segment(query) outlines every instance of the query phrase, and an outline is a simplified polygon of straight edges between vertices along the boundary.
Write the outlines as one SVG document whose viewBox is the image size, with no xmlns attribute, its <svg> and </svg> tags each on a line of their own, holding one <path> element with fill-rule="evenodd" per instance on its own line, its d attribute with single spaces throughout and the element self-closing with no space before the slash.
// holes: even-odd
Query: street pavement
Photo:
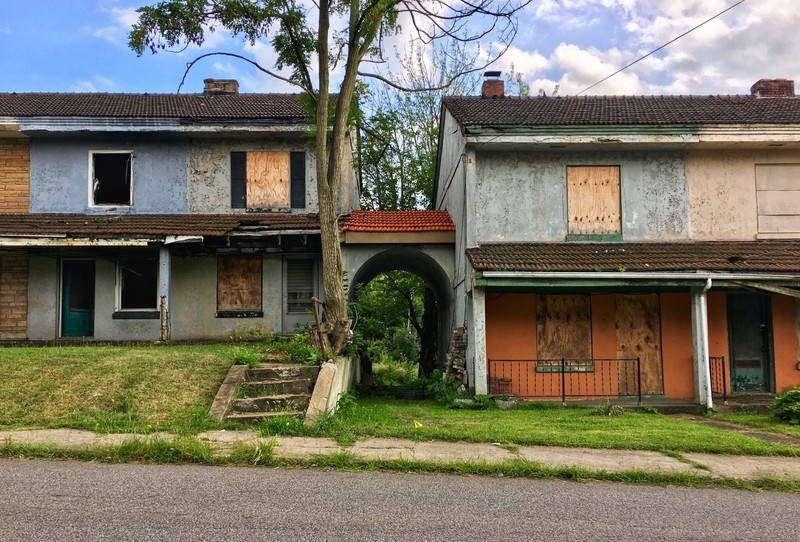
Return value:
<svg viewBox="0 0 800 542">
<path fill-rule="evenodd" d="M 571 541 L 797 541 L 798 535 L 797 495 L 774 492 L 753 492 L 725 489 L 702 489 L 469 476 L 425 475 L 220 466 L 113 464 L 0 459 L 0 542 L 195 540 L 199 541 L 298 540 L 364 540 L 425 542 L 434 540 Z"/>
<path fill-rule="evenodd" d="M 374 438 L 357 441 L 353 446 L 343 447 L 331 439 L 321 438 L 293 437 L 260 438 L 252 431 L 223 431 L 202 432 L 198 438 L 212 445 L 216 453 L 222 455 L 230 453 L 236 443 L 272 445 L 274 457 L 282 458 L 309 459 L 320 454 L 333 454 L 345 451 L 357 458 L 376 460 L 396 460 L 401 459 L 439 463 L 470 462 L 494 464 L 517 459 L 532 461 L 546 467 L 577 467 L 592 471 L 618 472 L 633 471 L 653 473 L 689 473 L 701 476 L 713 476 L 753 480 L 768 478 L 788 480 L 800 480 L 800 457 L 731 456 L 697 453 L 683 453 L 683 460 L 656 452 L 647 451 L 536 446 L 503 447 L 499 444 L 488 444 L 453 442 L 418 442 L 404 439 Z M 5 442 L 21 444 L 48 445 L 71 449 L 120 444 L 128 439 L 173 439 L 173 435 L 161 433 L 151 435 L 103 434 L 71 429 L 0 431 L 0 446 Z"/>
</svg>

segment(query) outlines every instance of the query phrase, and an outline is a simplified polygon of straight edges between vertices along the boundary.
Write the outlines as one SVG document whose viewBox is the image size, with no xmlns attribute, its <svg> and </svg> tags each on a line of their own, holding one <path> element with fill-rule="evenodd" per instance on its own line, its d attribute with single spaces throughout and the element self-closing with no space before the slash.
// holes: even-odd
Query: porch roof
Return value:
<svg viewBox="0 0 800 542">
<path fill-rule="evenodd" d="M 695 272 L 783 273 L 790 274 L 800 273 L 800 240 L 760 240 L 754 241 L 646 242 L 601 243 L 589 242 L 553 243 L 490 243 L 466 250 L 467 257 L 475 270 L 482 272 L 616 272 Z"/>
<path fill-rule="evenodd" d="M 227 214 L 168 214 L 112 215 L 56 214 L 0 214 L 0 237 L 45 237 L 102 238 L 107 239 L 124 238 L 176 236 L 197 236 L 220 237 L 240 231 L 319 230 L 319 219 L 317 214 L 283 214 L 279 213 Z"/>
</svg>

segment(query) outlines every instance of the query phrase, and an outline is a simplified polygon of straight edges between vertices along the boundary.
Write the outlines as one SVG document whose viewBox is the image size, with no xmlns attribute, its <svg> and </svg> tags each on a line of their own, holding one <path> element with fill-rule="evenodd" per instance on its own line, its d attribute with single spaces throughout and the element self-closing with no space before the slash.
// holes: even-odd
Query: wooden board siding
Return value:
<svg viewBox="0 0 800 542">
<path fill-rule="evenodd" d="M 567 167 L 568 233 L 572 235 L 621 234 L 620 199 L 620 171 L 618 166 L 594 166 L 590 167 Z"/>
<path fill-rule="evenodd" d="M 267 209 L 288 209 L 290 205 L 290 157 L 288 152 L 247 152 L 247 188 L 246 199 L 248 208 Z"/>
<path fill-rule="evenodd" d="M 622 358 L 641 358 L 641 372 L 642 394 L 647 395 L 662 395 L 664 391 L 663 382 L 659 301 L 658 294 L 646 294 L 642 295 L 619 295 L 616 300 L 616 317 L 617 357 Z M 625 377 L 620 374 L 620 387 Z"/>
<path fill-rule="evenodd" d="M 755 167 L 758 222 L 758 233 L 800 233 L 800 164 L 757 164 Z"/>
<path fill-rule="evenodd" d="M 0 213 L 29 213 L 30 160 L 30 145 L 27 139 L 0 139 Z"/>
<path fill-rule="evenodd" d="M 229 311 L 262 310 L 262 257 L 258 255 L 245 255 L 243 256 L 218 256 L 218 300 L 217 307 L 219 311 Z"/>
<path fill-rule="evenodd" d="M 592 327 L 591 318 L 591 298 L 587 295 L 548 295 L 537 297 L 537 359 L 580 358 L 592 358 L 591 348 L 592 344 L 591 331 Z"/>
<path fill-rule="evenodd" d="M 693 346 L 690 293 L 661 293 L 660 298 L 664 392 L 665 398 L 683 399 L 692 400 L 695 396 L 694 385 Z"/>
</svg>

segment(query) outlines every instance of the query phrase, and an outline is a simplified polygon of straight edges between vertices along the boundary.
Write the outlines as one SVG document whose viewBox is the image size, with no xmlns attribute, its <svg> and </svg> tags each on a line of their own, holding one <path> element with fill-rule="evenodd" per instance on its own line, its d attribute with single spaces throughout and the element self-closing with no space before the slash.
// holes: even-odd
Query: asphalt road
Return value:
<svg viewBox="0 0 800 542">
<path fill-rule="evenodd" d="M 797 495 L 721 490 L 648 487 L 606 483 L 582 483 L 460 476 L 353 473 L 235 467 L 124 465 L 14 460 L 0 460 L 0 541 L 113 540 L 117 541 L 174 540 L 399 540 L 417 542 L 432 540 L 653 541 L 668 540 L 734 540 L 797 541 L 800 537 L 800 499 Z"/>
</svg>

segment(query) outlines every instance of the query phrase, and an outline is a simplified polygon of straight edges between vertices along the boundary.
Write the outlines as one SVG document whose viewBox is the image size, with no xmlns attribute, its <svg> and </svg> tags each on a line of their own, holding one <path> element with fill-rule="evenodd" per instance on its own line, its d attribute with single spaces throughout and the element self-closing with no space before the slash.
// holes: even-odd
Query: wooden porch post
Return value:
<svg viewBox="0 0 800 542">
<path fill-rule="evenodd" d="M 169 318 L 170 308 L 170 285 L 171 263 L 170 253 L 168 247 L 161 247 L 159 250 L 159 271 L 158 290 L 160 318 L 160 326 L 159 341 L 166 341 L 170 339 L 170 322 Z"/>
<path fill-rule="evenodd" d="M 485 293 L 483 288 L 472 287 L 472 325 L 468 335 L 468 341 L 472 341 L 473 363 L 473 379 L 476 394 L 488 394 L 488 388 L 487 361 L 486 352 L 486 326 Z"/>
<path fill-rule="evenodd" d="M 707 291 L 711 284 L 707 284 L 705 288 L 697 287 L 691 289 L 692 332 L 693 342 L 693 359 L 695 390 L 695 398 L 698 403 L 712 409 L 713 403 L 711 391 L 707 307 Z"/>
</svg>

